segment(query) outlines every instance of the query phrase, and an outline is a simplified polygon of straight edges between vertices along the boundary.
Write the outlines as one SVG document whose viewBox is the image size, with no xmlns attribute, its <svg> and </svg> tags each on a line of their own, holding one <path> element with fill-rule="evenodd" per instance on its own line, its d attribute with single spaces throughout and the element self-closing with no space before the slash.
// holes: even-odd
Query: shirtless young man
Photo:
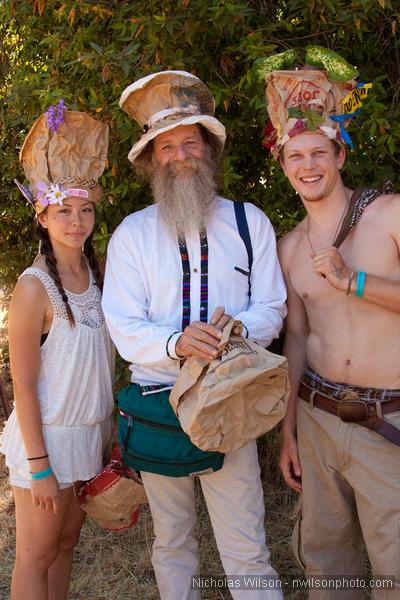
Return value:
<svg viewBox="0 0 400 600">
<path fill-rule="evenodd" d="M 297 555 L 308 576 L 319 580 L 335 578 L 340 590 L 321 588 L 310 580 L 310 600 L 359 600 L 363 597 L 362 582 L 355 586 L 351 579 L 362 576 L 361 540 L 364 539 L 375 578 L 393 578 L 392 590 L 375 590 L 373 598 L 400 598 L 400 445 L 400 284 L 400 196 L 382 195 L 368 205 L 356 226 L 337 251 L 333 244 L 348 207 L 352 192 L 342 182 L 340 171 L 345 159 L 345 149 L 320 130 L 294 134 L 281 144 L 279 159 L 285 174 L 300 197 L 307 211 L 307 217 L 280 242 L 279 253 L 288 291 L 288 312 L 284 355 L 288 356 L 291 385 L 290 401 L 282 432 L 281 467 L 286 482 L 302 495 L 302 516 L 298 525 Z M 346 407 L 359 422 L 369 415 L 368 423 L 379 431 L 373 431 L 360 423 L 346 422 Z M 398 438 L 395 444 L 383 436 Z M 357 399 L 366 400 L 371 408 L 361 403 Z"/>
</svg>

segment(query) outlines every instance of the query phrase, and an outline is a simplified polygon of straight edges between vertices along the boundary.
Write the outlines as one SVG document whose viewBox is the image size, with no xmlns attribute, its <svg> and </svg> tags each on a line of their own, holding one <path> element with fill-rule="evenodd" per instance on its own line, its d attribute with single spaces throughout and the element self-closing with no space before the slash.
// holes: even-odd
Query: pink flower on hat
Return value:
<svg viewBox="0 0 400 600">
<path fill-rule="evenodd" d="M 295 136 L 306 131 L 306 126 L 304 120 L 300 119 L 298 119 L 295 124 L 293 128 L 287 133 L 290 138 Z"/>
</svg>

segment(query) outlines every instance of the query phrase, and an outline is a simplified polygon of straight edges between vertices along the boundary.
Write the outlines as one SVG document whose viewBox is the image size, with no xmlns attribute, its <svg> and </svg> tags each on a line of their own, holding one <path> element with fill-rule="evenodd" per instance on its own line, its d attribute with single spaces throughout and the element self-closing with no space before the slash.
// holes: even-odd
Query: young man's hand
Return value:
<svg viewBox="0 0 400 600">
<path fill-rule="evenodd" d="M 302 491 L 301 476 L 301 467 L 298 452 L 297 442 L 295 434 L 283 429 L 282 434 L 281 448 L 280 455 L 280 467 L 284 478 L 287 484 L 293 489 L 299 493 Z"/>
<path fill-rule="evenodd" d="M 327 282 L 334 288 L 343 292 L 347 292 L 351 274 L 351 270 L 345 264 L 341 255 L 336 247 L 329 247 L 312 254 L 312 265 L 315 273 L 320 276 L 326 278 Z"/>
</svg>

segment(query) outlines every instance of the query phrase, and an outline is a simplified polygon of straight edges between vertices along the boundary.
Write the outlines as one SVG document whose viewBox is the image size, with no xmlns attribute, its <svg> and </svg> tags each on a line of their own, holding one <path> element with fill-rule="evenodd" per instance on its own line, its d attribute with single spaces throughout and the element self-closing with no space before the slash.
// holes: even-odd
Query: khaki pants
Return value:
<svg viewBox="0 0 400 600">
<path fill-rule="evenodd" d="M 400 447 L 362 426 L 343 422 L 336 416 L 311 406 L 298 398 L 298 442 L 302 473 L 303 491 L 301 500 L 302 514 L 293 536 L 294 550 L 308 577 L 362 577 L 361 543 L 364 538 L 375 578 L 395 578 L 395 588 L 390 591 L 377 588 L 371 596 L 376 600 L 400 600 Z M 335 591 L 320 589 L 310 590 L 309 600 L 360 600 L 364 597 L 361 589 Z M 400 428 L 400 411 L 384 417 L 396 426 Z"/>
<path fill-rule="evenodd" d="M 239 450 L 226 455 L 222 469 L 214 473 L 199 477 L 225 573 L 229 576 L 247 576 L 270 577 L 272 585 L 277 576 L 269 561 L 269 552 L 265 543 L 263 490 L 261 485 L 256 443 L 252 442 Z M 152 560 L 162 600 L 199 600 L 200 590 L 191 589 L 192 577 L 199 574 L 199 567 L 197 541 L 194 535 L 195 507 L 194 480 L 190 477 L 173 478 L 141 471 L 153 519 L 155 535 Z M 238 600 L 284 600 L 281 591 L 274 589 L 230 589 L 232 597 Z M 201 573 L 205 578 L 216 573 Z"/>
</svg>

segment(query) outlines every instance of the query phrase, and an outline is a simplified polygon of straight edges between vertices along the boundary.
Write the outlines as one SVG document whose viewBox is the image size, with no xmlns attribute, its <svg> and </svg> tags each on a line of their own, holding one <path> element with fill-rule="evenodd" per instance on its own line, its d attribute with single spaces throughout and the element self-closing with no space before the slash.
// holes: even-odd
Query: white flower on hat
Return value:
<svg viewBox="0 0 400 600">
<path fill-rule="evenodd" d="M 336 131 L 336 130 L 328 126 L 322 125 L 318 128 L 329 138 L 327 139 L 336 139 L 337 132 Z"/>
<path fill-rule="evenodd" d="M 57 204 L 62 205 L 64 199 L 68 198 L 68 191 L 63 189 L 63 187 L 59 184 L 50 184 L 50 189 L 45 196 L 48 200 L 48 204 Z"/>
<path fill-rule="evenodd" d="M 60 184 L 53 184 L 47 185 L 41 182 L 36 183 L 36 187 L 39 192 L 37 195 L 38 200 L 44 208 L 50 204 L 57 204 L 62 205 L 64 199 L 68 197 L 68 191 L 63 189 L 63 186 Z"/>
</svg>

